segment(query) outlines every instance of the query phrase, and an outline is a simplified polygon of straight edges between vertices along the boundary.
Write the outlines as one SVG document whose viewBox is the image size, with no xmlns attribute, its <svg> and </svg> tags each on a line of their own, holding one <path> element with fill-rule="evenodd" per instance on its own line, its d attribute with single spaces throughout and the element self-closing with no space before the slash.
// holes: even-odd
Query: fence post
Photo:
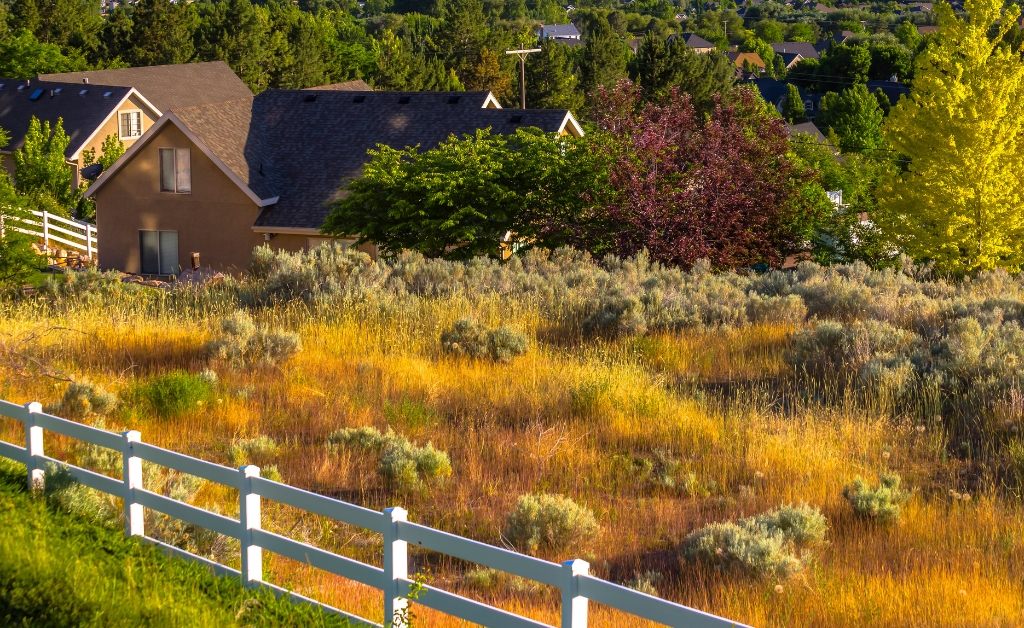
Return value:
<svg viewBox="0 0 1024 628">
<path fill-rule="evenodd" d="M 562 562 L 564 578 L 562 586 L 562 615 L 561 628 L 586 628 L 588 624 L 588 599 L 579 595 L 579 575 L 589 575 L 589 563 L 579 559 Z"/>
<path fill-rule="evenodd" d="M 144 508 L 141 504 L 136 503 L 135 490 L 144 488 L 143 482 L 142 459 L 134 455 L 133 444 L 141 442 L 141 435 L 139 431 L 131 430 L 122 433 L 124 439 L 122 447 L 123 466 L 125 533 L 129 536 L 145 536 Z"/>
<path fill-rule="evenodd" d="M 91 237 L 92 230 L 92 226 L 88 224 L 85 227 L 85 236 L 87 248 L 87 254 L 90 259 L 94 258 L 93 257 L 92 236 Z"/>
<path fill-rule="evenodd" d="M 28 472 L 28 486 L 30 490 L 42 489 L 44 484 L 44 469 L 40 461 L 36 461 L 36 456 L 44 457 L 43 429 L 35 424 L 35 413 L 42 413 L 42 405 L 36 401 L 24 405 L 27 411 L 25 424 L 26 436 L 26 464 Z"/>
<path fill-rule="evenodd" d="M 384 510 L 384 530 L 383 534 L 384 548 L 383 568 L 384 572 L 384 625 L 394 622 L 396 612 L 400 612 L 408 606 L 408 600 L 398 595 L 399 579 L 408 579 L 408 565 L 407 542 L 398 540 L 398 521 L 407 521 L 407 511 L 400 507 L 392 507 Z"/>
<path fill-rule="evenodd" d="M 49 216 L 47 211 L 43 209 L 42 214 L 42 223 L 44 244 L 47 248 L 49 245 L 49 235 L 48 233 L 49 229 L 48 216 Z"/>
<path fill-rule="evenodd" d="M 253 543 L 252 530 L 261 530 L 261 497 L 252 491 L 252 478 L 261 476 L 259 466 L 251 465 L 244 465 L 239 468 L 242 478 L 240 490 L 241 555 L 242 568 L 241 573 L 243 584 L 250 587 L 252 583 L 259 583 L 263 581 L 262 548 Z"/>
</svg>

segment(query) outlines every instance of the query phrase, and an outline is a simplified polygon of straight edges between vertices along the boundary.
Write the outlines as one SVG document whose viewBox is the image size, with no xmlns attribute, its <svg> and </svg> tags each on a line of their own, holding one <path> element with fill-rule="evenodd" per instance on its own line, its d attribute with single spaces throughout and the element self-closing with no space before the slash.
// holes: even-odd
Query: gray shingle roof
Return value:
<svg viewBox="0 0 1024 628">
<path fill-rule="evenodd" d="M 346 91 L 374 91 L 366 82 L 361 79 L 357 79 L 355 80 L 349 81 L 314 87 L 306 88 L 306 90 L 323 90 Z"/>
<path fill-rule="evenodd" d="M 779 54 L 788 53 L 795 53 L 806 59 L 820 59 L 819 51 L 815 48 L 814 44 L 807 42 L 785 42 L 783 43 L 773 43 L 771 46 L 774 52 Z"/>
<path fill-rule="evenodd" d="M 489 126 L 495 133 L 513 133 L 518 128 L 532 126 L 551 132 L 560 130 L 569 112 L 565 110 L 509 110 L 483 107 L 489 92 L 359 92 L 324 90 L 311 94 L 309 90 L 267 90 L 254 98 L 177 110 L 173 113 L 261 199 L 280 197 L 276 204 L 264 208 L 254 226 L 264 228 L 319 229 L 329 211 L 328 203 L 341 197 L 339 189 L 345 181 L 360 176 L 368 151 L 379 143 L 396 148 L 419 145 L 422 150 L 432 148 L 452 135 L 461 136 Z"/>
<path fill-rule="evenodd" d="M 697 49 L 711 48 L 715 48 L 715 44 L 714 44 L 699 36 L 693 33 L 688 33 L 681 35 L 689 47 Z"/>
<path fill-rule="evenodd" d="M 252 96 L 252 92 L 223 61 L 101 70 L 39 75 L 40 80 L 80 83 L 87 78 L 92 83 L 133 87 L 145 98 L 162 112 L 177 108 L 227 101 Z"/>
<path fill-rule="evenodd" d="M 0 127 L 10 135 L 11 141 L 2 151 L 9 152 L 22 147 L 32 116 L 44 122 L 49 121 L 52 129 L 58 119 L 63 119 L 63 126 L 71 141 L 64 157 L 69 159 L 115 110 L 123 98 L 130 93 L 131 87 L 92 85 L 44 81 L 0 78 Z M 31 100 L 31 96 L 41 89 L 37 100 Z M 17 87 L 27 85 L 22 91 Z M 85 95 L 80 94 L 85 89 Z"/>
<path fill-rule="evenodd" d="M 571 24 L 553 24 L 551 25 L 545 25 L 542 27 L 544 36 L 548 38 L 570 38 L 577 39 L 581 37 L 581 34 L 575 25 Z"/>
</svg>

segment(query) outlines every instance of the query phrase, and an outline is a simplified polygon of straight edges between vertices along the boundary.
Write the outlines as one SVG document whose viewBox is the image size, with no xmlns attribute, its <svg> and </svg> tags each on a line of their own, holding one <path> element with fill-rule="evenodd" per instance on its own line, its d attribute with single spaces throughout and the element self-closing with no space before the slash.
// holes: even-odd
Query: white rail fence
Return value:
<svg viewBox="0 0 1024 628">
<path fill-rule="evenodd" d="M 10 216 L 0 216 L 0 229 L 8 228 L 27 235 L 39 237 L 48 246 L 54 244 L 76 249 L 86 253 L 90 258 L 94 258 L 97 252 L 97 227 L 91 223 L 75 219 L 64 218 L 45 211 L 38 211 L 32 210 L 31 214 L 39 220 Z"/>
<path fill-rule="evenodd" d="M 588 575 L 589 563 L 579 559 L 558 564 L 409 522 L 406 511 L 398 506 L 378 512 L 262 478 L 258 466 L 246 465 L 236 470 L 144 443 L 136 430 L 117 434 L 43 413 L 40 403 L 20 405 L 0 400 L 0 415 L 25 424 L 25 448 L 0 440 L 0 455 L 27 465 L 29 487 L 41 488 L 47 463 L 64 464 L 80 484 L 124 499 L 125 533 L 161 547 L 168 554 L 204 564 L 220 575 L 238 577 L 249 587 L 265 587 L 296 602 L 316 604 L 327 612 L 347 617 L 354 625 L 381 626 L 374 622 L 264 582 L 262 554 L 265 550 L 384 591 L 384 617 L 389 620 L 409 603 L 407 597 L 414 582 L 408 577 L 408 543 L 561 589 L 561 628 L 585 628 L 590 600 L 631 615 L 678 628 L 724 628 L 741 624 L 652 596 Z M 383 567 L 370 565 L 261 529 L 261 503 L 264 498 L 382 534 L 384 541 Z M 235 520 L 143 489 L 143 460 L 240 490 L 240 516 Z M 239 540 L 241 547 L 241 572 L 145 536 L 144 508 L 148 508 Z M 485 627 L 545 627 L 542 623 L 427 585 L 414 602 Z M 123 481 L 47 457 L 44 452 L 44 430 L 119 452 L 123 455 Z"/>
</svg>

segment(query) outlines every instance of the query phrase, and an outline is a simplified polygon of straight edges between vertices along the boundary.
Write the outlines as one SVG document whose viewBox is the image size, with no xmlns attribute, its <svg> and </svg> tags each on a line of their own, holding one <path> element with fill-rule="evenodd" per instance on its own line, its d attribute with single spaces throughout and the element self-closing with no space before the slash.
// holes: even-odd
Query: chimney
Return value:
<svg viewBox="0 0 1024 628">
<path fill-rule="evenodd" d="M 192 252 L 191 255 L 191 266 L 193 271 L 197 270 L 200 265 L 200 252 Z"/>
<path fill-rule="evenodd" d="M 89 83 L 89 79 L 90 78 L 86 77 L 82 79 L 84 85 Z"/>
</svg>

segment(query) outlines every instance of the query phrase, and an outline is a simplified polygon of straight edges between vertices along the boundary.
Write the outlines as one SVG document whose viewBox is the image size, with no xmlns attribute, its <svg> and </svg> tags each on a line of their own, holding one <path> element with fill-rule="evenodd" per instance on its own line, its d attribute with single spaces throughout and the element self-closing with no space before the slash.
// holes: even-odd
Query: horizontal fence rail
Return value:
<svg viewBox="0 0 1024 628">
<path fill-rule="evenodd" d="M 0 230 L 9 228 L 20 233 L 40 238 L 47 247 L 53 244 L 76 249 L 86 253 L 88 257 L 94 258 L 97 252 L 98 241 L 96 225 L 82 220 L 64 218 L 45 211 L 38 211 L 32 210 L 31 214 L 39 220 L 14 216 L 0 216 Z"/>
<path fill-rule="evenodd" d="M 652 596 L 589 575 L 589 564 L 579 559 L 558 564 L 406 521 L 406 510 L 395 507 L 379 512 L 259 477 L 259 468 L 248 464 L 236 470 L 142 442 L 139 432 L 112 433 L 44 413 L 39 403 L 20 405 L 0 400 L 0 415 L 25 424 L 25 447 L 0 441 L 0 456 L 26 464 L 30 489 L 42 488 L 46 464 L 61 464 L 81 484 L 124 500 L 125 533 L 161 548 L 167 554 L 203 564 L 221 576 L 240 578 L 247 587 L 264 587 L 295 602 L 317 605 L 325 611 L 345 617 L 357 626 L 375 626 L 379 624 L 287 590 L 264 580 L 262 556 L 264 550 L 382 591 L 386 626 L 406 607 L 415 588 L 415 603 L 483 626 L 543 628 L 546 624 L 431 586 L 418 587 L 408 574 L 408 544 L 416 546 L 561 589 L 561 628 L 585 628 L 588 624 L 588 602 L 594 602 L 630 615 L 677 628 L 719 628 L 744 625 Z M 261 512 L 263 498 L 375 532 L 384 537 L 384 562 L 380 568 L 262 529 Z M 239 490 L 239 519 L 234 519 L 143 489 L 143 460 Z M 241 571 L 146 536 L 144 518 L 145 507 L 241 541 Z M 123 479 L 116 479 L 49 457 L 44 454 L 44 430 L 122 453 Z"/>
</svg>

